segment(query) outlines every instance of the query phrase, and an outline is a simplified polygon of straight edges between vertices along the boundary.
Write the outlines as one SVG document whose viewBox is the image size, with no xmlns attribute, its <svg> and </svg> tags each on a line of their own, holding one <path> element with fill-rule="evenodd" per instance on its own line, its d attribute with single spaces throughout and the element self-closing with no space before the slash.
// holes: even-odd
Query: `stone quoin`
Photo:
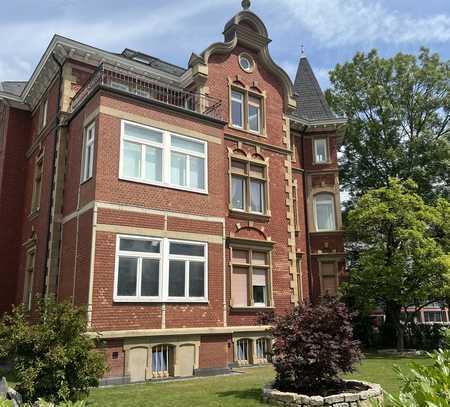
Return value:
<svg viewBox="0 0 450 407">
<path fill-rule="evenodd" d="M 0 312 L 8 311 L 15 304 L 24 303 L 33 313 L 36 295 L 55 295 L 59 302 L 68 298 L 77 306 L 87 306 L 90 333 L 101 336 L 110 368 L 104 383 L 120 383 L 226 372 L 231 366 L 267 363 L 267 353 L 271 344 L 266 327 L 258 324 L 258 315 L 265 310 L 280 314 L 301 301 L 327 293 L 334 296 L 345 269 L 339 190 L 337 154 L 346 120 L 335 116 L 328 106 L 306 56 L 302 53 L 294 83 L 270 55 L 268 32 L 263 22 L 250 10 L 250 1 L 242 2 L 243 9 L 226 22 L 223 41 L 209 45 L 202 53 L 192 54 L 185 69 L 130 48 L 117 55 L 55 34 L 28 82 L 0 82 L 0 281 Z"/>
</svg>

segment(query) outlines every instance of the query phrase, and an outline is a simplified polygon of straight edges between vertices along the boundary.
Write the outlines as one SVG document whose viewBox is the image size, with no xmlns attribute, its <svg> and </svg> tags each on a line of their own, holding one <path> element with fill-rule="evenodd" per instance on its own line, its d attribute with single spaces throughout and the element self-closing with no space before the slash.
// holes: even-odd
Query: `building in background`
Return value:
<svg viewBox="0 0 450 407">
<path fill-rule="evenodd" d="M 0 86 L 0 311 L 22 302 L 33 311 L 35 296 L 51 294 L 88 308 L 89 328 L 106 342 L 103 348 L 111 368 L 106 381 L 111 383 L 220 372 L 234 365 L 266 363 L 270 342 L 265 327 L 258 324 L 258 314 L 268 310 L 280 315 L 294 305 L 327 292 L 333 296 L 344 273 L 343 237 L 341 227 L 337 151 L 345 121 L 331 113 L 306 56 L 301 56 L 295 84 L 272 59 L 267 48 L 270 40 L 264 23 L 245 6 L 224 27 L 224 42 L 212 44 L 200 54 L 192 54 L 187 68 L 178 67 L 143 53 L 127 49 L 119 55 L 55 35 L 28 82 L 3 82 Z"/>
</svg>

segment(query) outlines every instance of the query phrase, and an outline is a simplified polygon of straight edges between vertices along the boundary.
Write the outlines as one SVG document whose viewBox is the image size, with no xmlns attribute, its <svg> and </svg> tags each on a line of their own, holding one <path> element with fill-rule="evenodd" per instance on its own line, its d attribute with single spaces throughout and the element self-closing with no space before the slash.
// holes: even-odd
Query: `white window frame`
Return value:
<svg viewBox="0 0 450 407">
<path fill-rule="evenodd" d="M 119 179 L 180 190 L 194 192 L 204 194 L 208 194 L 208 143 L 204 140 L 192 137 L 184 136 L 184 135 L 126 120 L 121 120 L 120 150 Z M 124 142 L 126 141 L 141 145 L 154 147 L 162 149 L 162 181 L 153 181 L 144 178 L 145 170 L 145 148 L 141 148 L 141 177 L 133 177 L 124 175 Z M 171 182 L 171 152 L 173 151 L 187 155 L 186 166 L 187 186 L 176 185 Z M 204 189 L 190 186 L 189 160 L 190 155 L 204 159 Z M 125 135 L 125 124 L 140 127 L 162 133 L 162 144 L 156 142 L 140 139 Z M 204 153 L 199 153 L 177 147 L 171 147 L 171 136 L 177 137 L 204 145 Z"/>
<path fill-rule="evenodd" d="M 81 183 L 82 183 L 92 178 L 93 174 L 93 170 L 95 149 L 95 121 L 86 127 L 84 131 L 83 143 L 82 170 L 81 179 Z M 91 152 L 90 159 L 88 163 L 87 158 L 88 154 L 87 153 L 89 149 Z"/>
<path fill-rule="evenodd" d="M 261 134 L 261 127 L 262 113 L 261 115 L 262 109 L 262 98 L 258 96 L 254 96 L 253 94 L 249 94 L 248 97 L 248 131 L 252 133 L 259 134 L 257 135 Z M 257 107 L 258 115 L 258 129 L 254 130 L 250 128 L 250 106 Z M 258 102 L 256 103 L 251 101 L 252 98 L 258 100 Z"/>
<path fill-rule="evenodd" d="M 328 140 L 327 138 L 326 138 L 317 138 L 319 139 L 314 139 L 314 163 L 321 164 L 330 162 L 329 161 Z M 319 160 L 318 157 L 318 148 L 320 143 L 324 143 L 323 144 L 325 151 L 325 156 L 324 160 Z"/>
<path fill-rule="evenodd" d="M 129 235 L 118 234 L 116 237 L 116 245 L 113 298 L 115 302 L 136 302 L 199 303 L 204 303 L 208 302 L 208 243 L 204 242 L 181 240 L 166 238 Z M 169 285 L 169 268 L 170 260 L 179 260 L 187 262 L 192 261 L 204 263 L 204 297 L 189 297 L 189 266 L 185 271 L 185 297 L 169 297 L 168 293 Z M 119 261 L 119 256 L 126 257 L 134 257 L 138 258 L 137 283 L 137 291 L 136 296 L 117 296 L 118 283 Z M 154 259 L 159 259 L 160 263 L 159 278 L 159 297 L 151 297 L 139 296 L 141 287 L 142 260 L 147 258 Z M 134 252 L 124 251 L 120 250 L 120 239 L 125 239 L 151 241 L 160 241 L 160 253 Z M 204 256 L 173 255 L 169 253 L 170 243 L 176 243 L 200 246 L 204 247 Z"/>
<path fill-rule="evenodd" d="M 337 227 L 336 211 L 335 198 L 334 194 L 333 194 L 329 192 L 320 192 L 315 195 L 313 199 L 314 222 L 317 233 L 318 232 L 323 232 L 336 231 Z M 322 195 L 326 195 L 330 197 L 331 199 L 332 208 L 333 220 L 333 228 L 329 229 L 319 229 L 318 225 L 317 206 L 317 198 Z"/>
<path fill-rule="evenodd" d="M 245 93 L 242 91 L 236 90 L 238 89 L 231 88 L 231 96 L 230 117 L 232 126 L 237 128 L 242 129 L 245 127 L 245 111 L 244 107 L 245 103 Z M 240 103 L 241 107 L 241 113 L 242 125 L 237 125 L 239 124 L 234 123 L 233 116 L 233 112 L 232 108 L 233 102 L 235 102 Z M 233 93 L 237 93 L 241 95 L 241 99 L 234 97 Z"/>
</svg>

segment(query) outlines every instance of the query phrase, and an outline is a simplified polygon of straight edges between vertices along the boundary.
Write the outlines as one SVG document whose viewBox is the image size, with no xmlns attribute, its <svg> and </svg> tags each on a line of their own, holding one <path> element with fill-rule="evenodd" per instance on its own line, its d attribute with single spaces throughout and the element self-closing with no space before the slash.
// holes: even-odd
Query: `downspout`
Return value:
<svg viewBox="0 0 450 407">
<path fill-rule="evenodd" d="M 59 76 L 58 93 L 57 102 L 56 123 L 54 137 L 53 154 L 52 171 L 52 175 L 51 186 L 49 194 L 49 209 L 48 222 L 47 239 L 45 255 L 45 267 L 43 293 L 43 297 L 47 296 L 49 272 L 49 264 L 48 259 L 50 239 L 50 235 L 52 223 L 52 209 L 54 201 L 53 196 L 53 191 L 55 187 L 54 183 L 55 179 L 55 172 L 57 155 L 56 151 L 57 147 L 58 135 L 59 129 L 61 126 L 59 122 L 60 121 L 61 107 L 61 98 L 62 76 L 62 72 L 63 66 L 58 60 L 55 56 L 53 51 L 51 55 L 53 59 L 59 68 Z"/>
<path fill-rule="evenodd" d="M 307 258 L 308 268 L 307 266 L 308 276 L 309 298 L 310 300 L 312 295 L 312 277 L 313 279 L 312 270 L 311 243 L 309 229 L 309 217 L 307 203 L 307 188 L 308 188 L 306 176 L 306 171 L 303 171 L 303 181 L 304 191 L 303 195 L 304 201 L 305 230 L 307 247 Z M 305 168 L 305 157 L 304 150 L 305 152 L 304 137 L 304 133 L 307 127 L 305 126 L 302 133 L 301 138 L 301 153 L 303 168 Z"/>
</svg>

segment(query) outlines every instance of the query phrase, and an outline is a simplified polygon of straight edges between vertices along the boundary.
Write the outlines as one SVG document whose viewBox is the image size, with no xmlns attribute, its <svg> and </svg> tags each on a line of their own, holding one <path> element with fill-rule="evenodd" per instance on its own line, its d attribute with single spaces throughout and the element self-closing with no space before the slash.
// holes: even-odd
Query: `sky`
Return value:
<svg viewBox="0 0 450 407">
<path fill-rule="evenodd" d="M 185 67 L 192 52 L 199 53 L 212 43 L 223 40 L 222 31 L 226 22 L 241 9 L 240 0 L 62 0 L 15 0 L 2 3 L 0 18 L 0 81 L 13 80 L 28 80 L 51 39 L 55 33 L 113 52 L 120 52 L 126 47 L 144 52 L 172 63 Z M 391 56 L 398 52 L 417 54 L 422 45 L 440 54 L 443 59 L 450 60 L 450 0 L 253 0 L 251 8 L 266 24 L 271 38 L 270 51 L 274 60 L 294 78 L 302 45 L 323 89 L 329 87 L 328 72 L 337 64 L 350 60 L 357 51 L 367 52 L 376 47 L 383 56 Z"/>
</svg>

